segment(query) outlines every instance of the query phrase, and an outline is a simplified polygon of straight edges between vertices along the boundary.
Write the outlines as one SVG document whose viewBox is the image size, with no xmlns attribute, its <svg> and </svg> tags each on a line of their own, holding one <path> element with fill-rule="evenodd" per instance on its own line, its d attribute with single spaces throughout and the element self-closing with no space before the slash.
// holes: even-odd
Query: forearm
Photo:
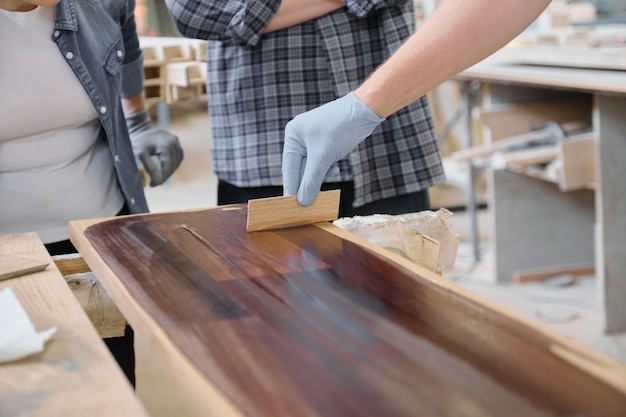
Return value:
<svg viewBox="0 0 626 417">
<path fill-rule="evenodd" d="M 279 8 L 276 14 L 266 27 L 263 33 L 267 33 L 293 26 L 324 15 L 341 8 L 346 4 L 341 0 L 282 0 Z"/>
<path fill-rule="evenodd" d="M 355 95 L 379 116 L 386 117 L 416 100 L 446 80 L 490 55 L 505 45 L 533 22 L 552 0 L 446 0 L 416 33 L 387 61 L 380 67 L 355 91 Z"/>
<path fill-rule="evenodd" d="M 259 42 L 264 30 L 268 23 L 275 15 L 281 4 L 281 0 L 228 1 L 182 0 L 164 0 L 168 10 L 180 33 L 185 37 L 199 39 L 221 41 L 243 45 L 254 46 Z"/>
<path fill-rule="evenodd" d="M 142 94 L 135 96 L 127 98 L 122 98 L 121 100 L 123 111 L 126 116 L 136 113 L 145 109 L 145 103 Z"/>
</svg>

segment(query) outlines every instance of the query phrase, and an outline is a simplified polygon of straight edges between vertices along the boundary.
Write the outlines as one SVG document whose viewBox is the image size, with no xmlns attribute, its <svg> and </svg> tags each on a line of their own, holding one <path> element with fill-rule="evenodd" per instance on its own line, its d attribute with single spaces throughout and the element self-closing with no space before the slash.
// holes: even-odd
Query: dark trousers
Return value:
<svg viewBox="0 0 626 417">
<path fill-rule="evenodd" d="M 339 212 L 339 217 L 352 217 L 356 215 L 362 216 L 376 214 L 386 214 L 395 215 L 421 211 L 430 209 L 429 195 L 427 190 L 417 192 L 375 201 L 356 208 L 351 207 L 354 199 L 354 187 L 353 182 L 340 182 L 338 183 L 328 183 L 322 185 L 322 190 L 341 189 L 341 194 Z M 281 196 L 283 192 L 282 186 L 254 187 L 241 188 L 220 180 L 218 183 L 218 205 L 246 203 L 251 199 L 265 198 L 270 197 Z"/>
<path fill-rule="evenodd" d="M 124 336 L 103 339 L 113 356 L 133 387 L 135 387 L 135 369 L 134 340 L 134 334 L 131 326 L 126 326 Z M 73 244 L 68 240 L 45 244 L 45 246 L 50 256 L 62 255 L 66 254 L 77 253 L 77 251 Z M 117 215 L 130 214 L 126 206 Z"/>
</svg>

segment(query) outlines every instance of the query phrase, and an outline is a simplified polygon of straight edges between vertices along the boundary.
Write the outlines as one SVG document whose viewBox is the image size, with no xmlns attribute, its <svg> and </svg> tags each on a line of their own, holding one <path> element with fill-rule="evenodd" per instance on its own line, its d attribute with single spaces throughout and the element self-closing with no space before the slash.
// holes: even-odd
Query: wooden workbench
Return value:
<svg viewBox="0 0 626 417">
<path fill-rule="evenodd" d="M 10 286 L 38 331 L 54 327 L 58 330 L 46 344 L 43 352 L 14 362 L 0 364 L 0 416 L 7 417 L 95 417 L 130 416 L 137 417 L 148 416 L 135 396 L 132 388 L 84 312 L 36 234 L 0 235 L 0 254 L 49 261 L 49 266 L 44 271 L 0 281 L 0 291 Z"/>
<path fill-rule="evenodd" d="M 515 315 L 421 267 L 327 223 L 281 230 L 246 233 L 246 205 L 122 217 L 108 221 L 91 220 L 71 222 L 71 239 L 136 332 L 136 341 L 149 348 L 137 355 L 147 355 L 170 373 L 158 379 L 163 392 L 175 392 L 184 400 L 185 412 L 195 416 L 445 416 L 548 416 L 567 415 L 608 416 L 626 413 L 626 368 L 615 361 L 587 349 L 528 320 Z M 162 408 L 145 405 L 157 415 Z M 169 409 L 164 415 L 184 413 Z"/>
<path fill-rule="evenodd" d="M 623 253 L 626 243 L 626 140 L 626 70 L 571 68 L 541 64 L 536 56 L 531 65 L 524 64 L 524 53 L 517 51 L 513 54 L 504 50 L 492 57 L 461 73 L 454 78 L 461 83 L 468 115 L 473 104 L 480 103 L 483 110 L 506 106 L 517 106 L 535 102 L 554 103 L 553 114 L 569 108 L 562 103 L 586 101 L 590 103 L 585 116 L 592 126 L 592 132 L 598 140 L 597 153 L 597 182 L 586 189 L 561 192 L 558 185 L 507 170 L 488 170 L 488 203 L 492 213 L 495 257 L 495 275 L 499 281 L 511 281 L 516 271 L 584 264 L 594 265 L 604 317 L 604 325 L 607 332 L 626 332 L 626 278 L 626 258 Z M 484 137 L 489 144 L 494 134 L 490 129 L 486 129 Z M 467 133 L 471 144 L 472 127 L 468 122 Z M 526 55 L 533 56 L 533 47 L 528 47 Z M 596 158 L 595 154 L 589 153 L 586 158 Z M 534 121 L 539 124 L 541 115 Z"/>
</svg>

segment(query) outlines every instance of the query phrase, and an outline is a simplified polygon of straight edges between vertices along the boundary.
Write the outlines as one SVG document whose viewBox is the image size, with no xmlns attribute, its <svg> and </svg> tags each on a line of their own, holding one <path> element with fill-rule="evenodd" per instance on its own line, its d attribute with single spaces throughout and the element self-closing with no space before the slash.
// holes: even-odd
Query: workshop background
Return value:
<svg viewBox="0 0 626 417">
<path fill-rule="evenodd" d="M 455 268 L 444 273 L 446 277 L 500 304 L 540 322 L 554 330 L 608 355 L 626 364 L 626 332 L 604 332 L 604 307 L 594 263 L 594 252 L 583 262 L 556 263 L 555 268 L 543 268 L 533 277 L 532 271 L 526 271 L 527 280 L 497 277 L 494 210 L 490 202 L 493 180 L 489 173 L 502 167 L 511 172 L 555 183 L 550 193 L 559 209 L 569 210 L 558 202 L 569 193 L 594 193 L 593 179 L 585 179 L 587 185 L 564 191 L 563 179 L 553 177 L 563 163 L 550 138 L 547 149 L 544 138 L 522 139 L 518 147 L 490 147 L 489 126 L 481 114 L 491 97 L 484 84 L 466 83 L 461 79 L 447 82 L 429 94 L 449 182 L 430 191 L 433 210 L 443 206 L 453 212 L 452 223 L 460 238 Z M 179 136 L 185 152 L 185 159 L 179 169 L 167 183 L 160 187 L 146 189 L 150 210 L 155 212 L 214 206 L 216 202 L 216 179 L 211 167 L 210 153 L 211 131 L 204 87 L 203 42 L 180 39 L 161 0 L 138 0 L 136 14 L 146 58 L 146 92 L 155 120 Z M 558 60 L 559 53 L 574 67 L 590 66 L 597 70 L 607 69 L 626 71 L 626 3 L 622 0 L 598 0 L 594 1 L 555 1 L 540 18 L 505 49 L 512 53 L 529 48 L 536 48 L 538 58 L 548 49 L 549 59 Z M 181 406 L 156 387 L 138 385 L 139 394 L 160 397 L 160 415 L 170 406 L 180 417 Z M 415 1 L 418 24 L 424 21 L 437 6 L 438 1 Z M 468 139 L 473 147 L 485 147 L 477 157 L 462 155 L 468 148 Z M 146 381 L 158 378 L 159 368 L 140 366 L 155 373 L 137 378 Z M 581 99 L 584 112 L 593 113 L 587 95 L 572 98 Z M 547 64 L 555 68 L 568 67 L 567 63 L 560 61 Z M 585 165 L 574 168 L 575 172 L 598 170 Z M 462 87 L 477 88 L 468 94 Z M 593 232 L 586 237 L 591 242 L 595 241 Z M 586 133 L 583 127 L 574 134 Z M 549 215 L 537 211 L 537 217 Z M 539 61 L 529 65 L 542 65 Z"/>
</svg>

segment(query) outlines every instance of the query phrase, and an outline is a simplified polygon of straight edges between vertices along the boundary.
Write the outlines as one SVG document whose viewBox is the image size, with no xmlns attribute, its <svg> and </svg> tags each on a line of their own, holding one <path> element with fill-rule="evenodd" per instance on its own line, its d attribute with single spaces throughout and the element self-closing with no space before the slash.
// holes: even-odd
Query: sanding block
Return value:
<svg viewBox="0 0 626 417">
<path fill-rule="evenodd" d="M 264 230 L 277 229 L 306 225 L 319 222 L 332 221 L 338 218 L 340 195 L 340 190 L 332 190 L 319 193 L 311 205 L 307 206 L 303 206 L 298 203 L 296 196 L 286 196 L 257 199 L 248 200 L 247 232 Z"/>
</svg>

